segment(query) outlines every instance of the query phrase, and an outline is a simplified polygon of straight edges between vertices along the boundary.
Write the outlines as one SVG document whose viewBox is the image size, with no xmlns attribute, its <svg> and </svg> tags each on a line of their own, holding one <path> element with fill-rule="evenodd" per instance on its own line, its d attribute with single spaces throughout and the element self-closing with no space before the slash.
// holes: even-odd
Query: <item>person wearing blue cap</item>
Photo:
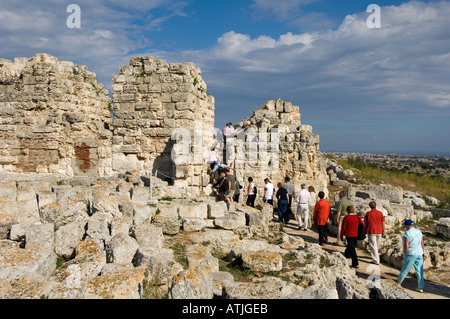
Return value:
<svg viewBox="0 0 450 319">
<path fill-rule="evenodd" d="M 413 221 L 408 219 L 403 223 L 406 228 L 405 233 L 403 237 L 403 249 L 404 257 L 403 264 L 398 277 L 398 285 L 400 286 L 412 268 L 413 266 L 415 269 L 418 285 L 418 291 L 423 292 L 424 285 L 423 268 L 423 261 L 424 249 L 423 236 L 421 231 L 413 226 L 414 225 Z"/>
</svg>

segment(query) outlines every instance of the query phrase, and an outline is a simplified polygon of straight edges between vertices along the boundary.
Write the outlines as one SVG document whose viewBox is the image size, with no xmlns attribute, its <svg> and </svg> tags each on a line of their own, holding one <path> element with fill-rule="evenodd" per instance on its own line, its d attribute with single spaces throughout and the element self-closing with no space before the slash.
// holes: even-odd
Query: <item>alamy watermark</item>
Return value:
<svg viewBox="0 0 450 319">
<path fill-rule="evenodd" d="M 372 4 L 367 7 L 367 12 L 372 14 L 367 18 L 366 23 L 368 28 L 372 29 L 376 28 L 377 29 L 381 28 L 381 9 L 379 5 L 375 4 Z"/>
<path fill-rule="evenodd" d="M 202 164 L 213 147 L 219 155 L 225 150 L 226 157 L 223 163 L 228 163 L 235 162 L 236 164 L 249 163 L 258 163 L 263 171 L 267 173 L 274 173 L 278 171 L 279 167 L 280 141 L 280 136 L 278 128 L 274 127 L 269 131 L 258 130 L 252 127 L 247 129 L 237 128 L 233 137 L 228 137 L 225 144 L 222 131 L 217 128 L 206 132 L 201 131 L 202 123 L 197 121 L 194 126 L 197 129 L 191 130 L 184 128 L 177 128 L 172 133 L 171 139 L 174 143 L 171 153 L 171 158 L 176 165 L 181 165 Z M 214 136 L 214 140 L 206 147 L 203 143 L 205 134 L 212 134 L 209 136 Z"/>
<path fill-rule="evenodd" d="M 78 29 L 81 28 L 81 9 L 79 5 L 75 4 L 71 4 L 67 7 L 66 11 L 67 13 L 71 13 L 68 17 L 66 21 L 66 23 L 67 27 L 71 29 L 76 28 Z"/>
</svg>

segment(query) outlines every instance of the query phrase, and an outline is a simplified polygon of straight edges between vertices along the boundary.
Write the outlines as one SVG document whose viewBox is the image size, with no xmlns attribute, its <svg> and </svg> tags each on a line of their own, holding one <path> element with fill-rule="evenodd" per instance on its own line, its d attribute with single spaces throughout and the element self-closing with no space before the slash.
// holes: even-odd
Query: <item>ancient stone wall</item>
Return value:
<svg viewBox="0 0 450 319">
<path fill-rule="evenodd" d="M 157 171 L 159 178 L 199 194 L 210 181 L 207 173 L 208 167 L 205 159 L 211 147 L 220 141 L 214 130 L 215 99 L 207 93 L 207 87 L 201 76 L 201 70 L 192 63 L 170 64 L 152 57 L 136 57 L 131 59 L 129 65 L 119 67 L 119 74 L 112 77 L 112 98 L 86 67 L 63 61 L 46 54 L 38 54 L 31 58 L 17 58 L 14 62 L 4 59 L 0 60 L 0 172 L 27 173 L 43 173 L 67 176 L 114 176 L 128 171 L 139 176 L 149 176 Z M 326 189 L 328 180 L 319 147 L 319 137 L 312 133 L 311 126 L 301 124 L 299 107 L 289 102 L 271 100 L 265 103 L 263 107 L 235 126 L 237 135 L 234 146 L 230 140 L 225 161 L 236 169 L 238 180 L 244 185 L 249 175 L 253 177 L 258 186 L 263 186 L 264 177 L 269 177 L 275 185 L 289 175 L 296 184 L 307 182 L 318 190 Z"/>
<path fill-rule="evenodd" d="M 279 182 L 284 182 L 284 177 L 289 176 L 299 192 L 301 183 L 314 186 L 317 192 L 321 190 L 326 191 L 328 180 L 322 155 L 319 150 L 319 136 L 312 133 L 312 126 L 302 124 L 298 106 L 294 106 L 291 102 L 287 102 L 280 100 L 272 100 L 265 103 L 262 108 L 254 111 L 252 116 L 235 125 L 236 133 L 235 146 L 227 151 L 227 163 L 236 167 L 238 178 L 242 181 L 246 181 L 248 177 L 252 176 L 257 185 L 263 186 L 266 176 L 275 186 Z"/>
<path fill-rule="evenodd" d="M 198 187 L 202 182 L 202 170 L 206 174 L 203 158 L 203 154 L 213 140 L 214 118 L 214 98 L 207 94 L 207 87 L 201 76 L 201 70 L 191 63 L 170 64 L 152 57 L 137 57 L 131 59 L 129 65 L 120 67 L 119 75 L 113 76 L 112 94 L 114 105 L 114 134 L 112 146 L 113 166 L 113 171 L 121 172 L 125 170 L 132 171 L 138 171 L 145 174 L 159 172 L 158 177 L 167 178 L 172 182 L 181 186 L 190 186 L 191 182 Z"/>
<path fill-rule="evenodd" d="M 111 136 L 108 126 L 110 114 L 108 108 L 110 101 L 107 90 L 95 80 L 95 74 L 88 71 L 86 66 L 77 66 L 70 62 L 62 62 L 47 54 L 39 54 L 31 58 L 17 58 L 13 61 L 0 58 L 0 172 L 61 174 L 71 176 L 95 175 L 100 176 L 110 173 L 110 161 L 108 152 Z"/>
</svg>

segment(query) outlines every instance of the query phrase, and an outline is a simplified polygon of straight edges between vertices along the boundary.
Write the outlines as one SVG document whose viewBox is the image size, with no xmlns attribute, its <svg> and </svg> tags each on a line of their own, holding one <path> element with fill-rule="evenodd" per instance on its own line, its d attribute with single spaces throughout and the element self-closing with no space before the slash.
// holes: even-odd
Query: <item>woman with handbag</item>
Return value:
<svg viewBox="0 0 450 319">
<path fill-rule="evenodd" d="M 361 223 L 363 227 L 364 225 L 362 219 L 356 214 L 353 206 L 348 206 L 346 210 L 348 215 L 344 217 L 340 235 L 340 239 L 343 240 L 344 236 L 346 237 L 347 247 L 344 253 L 344 257 L 352 259 L 352 263 L 351 268 L 359 268 L 359 264 L 358 259 L 356 252 L 356 245 L 359 238 L 359 226 Z"/>
</svg>

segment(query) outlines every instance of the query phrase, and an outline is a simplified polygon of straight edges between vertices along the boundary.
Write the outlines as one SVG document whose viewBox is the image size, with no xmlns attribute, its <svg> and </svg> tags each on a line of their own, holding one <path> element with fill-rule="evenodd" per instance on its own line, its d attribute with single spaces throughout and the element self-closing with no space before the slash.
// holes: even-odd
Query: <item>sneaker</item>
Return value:
<svg viewBox="0 0 450 319">
<path fill-rule="evenodd" d="M 415 290 L 421 293 L 425 292 L 422 290 L 424 289 L 418 288 Z"/>
</svg>

